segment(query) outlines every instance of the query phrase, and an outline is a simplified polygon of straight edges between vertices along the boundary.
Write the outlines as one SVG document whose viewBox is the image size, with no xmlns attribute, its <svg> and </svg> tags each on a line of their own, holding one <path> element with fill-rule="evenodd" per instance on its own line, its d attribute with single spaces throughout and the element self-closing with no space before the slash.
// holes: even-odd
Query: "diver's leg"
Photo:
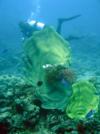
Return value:
<svg viewBox="0 0 100 134">
<path fill-rule="evenodd" d="M 81 16 L 80 14 L 78 15 L 77 15 L 67 18 L 60 18 L 58 19 L 57 30 L 58 33 L 61 34 L 62 26 L 63 23 L 67 21 L 70 21 L 77 18 Z"/>
</svg>

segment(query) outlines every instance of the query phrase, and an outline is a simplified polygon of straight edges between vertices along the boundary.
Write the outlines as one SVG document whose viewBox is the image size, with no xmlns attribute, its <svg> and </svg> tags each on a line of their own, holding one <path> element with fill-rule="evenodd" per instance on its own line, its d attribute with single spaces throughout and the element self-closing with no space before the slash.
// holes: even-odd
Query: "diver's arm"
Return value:
<svg viewBox="0 0 100 134">
<path fill-rule="evenodd" d="M 78 15 L 77 15 L 67 18 L 60 18 L 58 19 L 57 30 L 58 33 L 61 34 L 62 26 L 63 23 L 67 21 L 70 21 L 77 18 L 81 16 L 80 14 Z"/>
</svg>

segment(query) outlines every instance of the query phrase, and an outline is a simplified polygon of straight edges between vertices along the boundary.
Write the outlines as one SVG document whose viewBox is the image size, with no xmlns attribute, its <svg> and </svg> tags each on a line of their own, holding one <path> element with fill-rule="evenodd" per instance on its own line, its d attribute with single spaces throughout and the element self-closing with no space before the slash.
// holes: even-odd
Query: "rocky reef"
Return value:
<svg viewBox="0 0 100 134">
<path fill-rule="evenodd" d="M 0 133 L 3 134 L 44 134 L 42 133 L 49 134 L 89 134 L 90 132 L 95 134 L 99 134 L 100 130 L 100 103 L 99 105 L 98 112 L 92 118 L 83 120 L 75 120 L 68 117 L 65 112 L 60 111 L 62 110 L 49 109 L 49 110 L 41 108 L 41 103 L 36 100 L 34 102 L 35 87 L 32 85 L 27 84 L 24 78 L 18 76 L 8 75 L 4 75 L 0 76 Z"/>
<path fill-rule="evenodd" d="M 40 109 L 39 107 L 33 104 L 32 100 L 34 93 L 34 88 L 26 83 L 25 82 L 23 78 L 17 76 L 9 75 L 4 75 L 0 76 L 0 132 L 3 133 L 8 133 L 8 132 L 12 133 L 16 133 L 17 130 L 21 130 L 25 128 L 23 127 L 33 127 L 39 119 L 39 115 Z"/>
<path fill-rule="evenodd" d="M 99 134 L 100 132 L 100 76 L 88 77 L 78 77 L 71 68 L 70 63 L 71 65 L 71 53 L 69 43 L 64 40 L 61 36 L 57 34 L 53 28 L 46 27 L 41 31 L 35 32 L 30 38 L 25 41 L 24 46 L 24 55 L 23 59 L 24 63 L 24 74 L 18 75 L 9 75 L 5 74 L 0 76 L 0 134 Z"/>
</svg>

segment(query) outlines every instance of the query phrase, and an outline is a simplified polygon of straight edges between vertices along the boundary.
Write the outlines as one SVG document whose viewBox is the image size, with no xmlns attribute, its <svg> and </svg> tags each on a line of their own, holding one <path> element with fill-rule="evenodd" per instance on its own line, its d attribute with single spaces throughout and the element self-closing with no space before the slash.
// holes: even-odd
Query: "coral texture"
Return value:
<svg viewBox="0 0 100 134">
<path fill-rule="evenodd" d="M 73 86 L 73 95 L 71 97 L 67 108 L 66 111 L 69 117 L 77 119 L 82 119 L 91 117 L 93 113 L 94 111 L 94 113 L 98 111 L 99 98 L 100 97 L 96 95 L 96 89 L 93 84 L 86 80 L 81 80 L 79 81 L 74 84 L 73 84 L 72 88 Z"/>
</svg>

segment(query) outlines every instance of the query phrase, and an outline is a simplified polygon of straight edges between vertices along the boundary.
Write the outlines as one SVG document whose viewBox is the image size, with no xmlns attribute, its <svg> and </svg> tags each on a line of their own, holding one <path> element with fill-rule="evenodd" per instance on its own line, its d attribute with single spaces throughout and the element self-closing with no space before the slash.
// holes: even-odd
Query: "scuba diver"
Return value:
<svg viewBox="0 0 100 134">
<path fill-rule="evenodd" d="M 27 38 L 31 36 L 33 32 L 42 30 L 45 26 L 48 26 L 46 24 L 39 22 L 38 22 L 34 20 L 29 20 L 26 22 L 21 22 L 20 21 L 19 26 L 24 38 Z M 61 34 L 62 26 L 64 22 L 70 21 L 77 18 L 81 16 L 80 14 L 78 15 L 77 15 L 67 18 L 59 18 L 58 20 L 57 27 L 56 31 L 60 34 Z"/>
<path fill-rule="evenodd" d="M 26 38 L 27 38 L 31 36 L 33 32 L 42 30 L 45 26 L 45 24 L 44 23 L 38 22 L 34 20 L 29 20 L 31 21 L 24 22 L 20 22 L 19 25 L 21 31 L 25 39 Z"/>
</svg>

